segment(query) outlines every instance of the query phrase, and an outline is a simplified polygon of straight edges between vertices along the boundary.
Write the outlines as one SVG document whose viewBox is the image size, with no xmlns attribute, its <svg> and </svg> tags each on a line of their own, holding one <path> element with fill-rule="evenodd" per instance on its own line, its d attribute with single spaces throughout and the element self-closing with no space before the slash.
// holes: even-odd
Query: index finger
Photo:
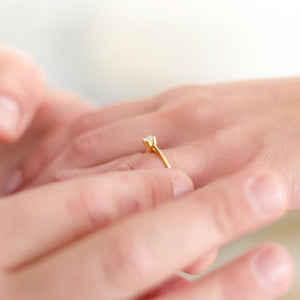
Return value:
<svg viewBox="0 0 300 300">
<path fill-rule="evenodd" d="M 121 218 L 136 211 L 152 207 L 192 190 L 193 186 L 191 181 L 183 172 L 176 170 L 121 172 L 91 177 L 44 186 L 39 188 L 25 191 L 3 199 L 0 203 L 0 266 L 5 267 L 16 267 L 55 249 L 94 230 L 107 226 Z"/>
</svg>

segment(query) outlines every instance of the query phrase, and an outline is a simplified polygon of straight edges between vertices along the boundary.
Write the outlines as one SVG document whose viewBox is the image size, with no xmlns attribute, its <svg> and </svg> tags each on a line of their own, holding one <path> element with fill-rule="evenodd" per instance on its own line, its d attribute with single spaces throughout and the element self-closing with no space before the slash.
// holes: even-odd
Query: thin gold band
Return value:
<svg viewBox="0 0 300 300">
<path fill-rule="evenodd" d="M 162 161 L 165 167 L 167 168 L 171 168 L 171 166 L 164 154 L 162 152 L 157 145 L 157 141 L 155 136 L 149 136 L 145 138 L 144 137 L 143 142 L 144 144 L 147 149 L 148 152 L 152 152 L 156 154 Z"/>
<path fill-rule="evenodd" d="M 152 149 L 152 151 L 158 155 L 161 159 L 166 168 L 171 168 L 171 166 L 167 159 L 160 149 L 156 146 L 155 145 Z"/>
</svg>

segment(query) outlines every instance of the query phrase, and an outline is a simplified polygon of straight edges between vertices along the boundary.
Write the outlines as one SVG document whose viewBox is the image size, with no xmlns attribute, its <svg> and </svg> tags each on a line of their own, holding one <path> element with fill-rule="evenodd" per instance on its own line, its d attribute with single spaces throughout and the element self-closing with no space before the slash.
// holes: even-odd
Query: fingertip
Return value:
<svg viewBox="0 0 300 300">
<path fill-rule="evenodd" d="M 251 264 L 253 274 L 257 281 L 259 285 L 266 289 L 271 291 L 275 294 L 281 294 L 288 290 L 292 283 L 294 275 L 294 266 L 292 258 L 288 251 L 283 247 L 279 245 L 275 244 L 266 244 L 259 249 L 252 259 Z"/>
<path fill-rule="evenodd" d="M 280 179 L 275 173 L 271 172 L 264 172 L 260 173 L 258 172 L 249 178 L 249 179 L 246 183 L 246 192 L 250 201 L 257 212 L 263 214 L 269 214 L 273 215 L 277 214 L 279 215 L 284 213 L 287 209 L 287 204 L 288 200 L 287 193 L 282 181 Z"/>
<path fill-rule="evenodd" d="M 17 101 L 5 95 L 0 95 L 0 138 L 2 142 L 11 142 L 17 139 L 19 135 L 22 118 L 22 111 L 21 107 Z"/>
<path fill-rule="evenodd" d="M 266 223 L 273 221 L 283 216 L 287 211 L 289 207 L 289 196 L 287 187 L 282 177 L 271 170 L 248 168 L 220 180 L 223 191 L 227 192 L 230 198 L 234 198 L 239 197 L 246 200 L 245 204 L 247 205 L 249 211 L 259 220 Z"/>
</svg>

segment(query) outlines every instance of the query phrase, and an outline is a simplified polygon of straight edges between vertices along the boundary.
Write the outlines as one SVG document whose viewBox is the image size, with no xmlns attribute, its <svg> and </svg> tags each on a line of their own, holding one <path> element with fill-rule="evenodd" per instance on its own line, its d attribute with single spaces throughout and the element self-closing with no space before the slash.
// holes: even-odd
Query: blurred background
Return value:
<svg viewBox="0 0 300 300">
<path fill-rule="evenodd" d="M 300 0 L 153 0 L 149 1 L 133 0 L 0 0 L 0 43 L 13 46 L 29 54 L 43 68 L 49 84 L 78 92 L 100 105 L 123 100 L 144 98 L 171 87 L 186 83 L 207 83 L 254 78 L 300 76 Z M 282 299 L 289 300 L 300 299 L 300 214 L 296 212 L 288 215 L 284 220 L 239 241 L 222 250 L 214 267 L 230 260 L 247 249 L 261 242 L 272 240 L 281 242 L 288 247 L 294 256 L 297 266 L 297 281 L 290 293 Z"/>
</svg>

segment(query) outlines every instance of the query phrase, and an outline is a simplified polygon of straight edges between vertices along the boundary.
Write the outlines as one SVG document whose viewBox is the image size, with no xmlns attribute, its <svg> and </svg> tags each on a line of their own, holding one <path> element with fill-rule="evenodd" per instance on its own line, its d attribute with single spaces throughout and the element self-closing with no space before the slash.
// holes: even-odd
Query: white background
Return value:
<svg viewBox="0 0 300 300">
<path fill-rule="evenodd" d="M 77 90 L 100 102 L 107 102 L 118 99 L 143 97 L 174 85 L 190 82 L 209 82 L 247 78 L 290 76 L 300 74 L 300 0 L 184 0 L 106 0 L 0 0 L 0 40 L 24 50 L 36 59 L 46 72 L 49 82 Z"/>
</svg>

